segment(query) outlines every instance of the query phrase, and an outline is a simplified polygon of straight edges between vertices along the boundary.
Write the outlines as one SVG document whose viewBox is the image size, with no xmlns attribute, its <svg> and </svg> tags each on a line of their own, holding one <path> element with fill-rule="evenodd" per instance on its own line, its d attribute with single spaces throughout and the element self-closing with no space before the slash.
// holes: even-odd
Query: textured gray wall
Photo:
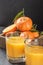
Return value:
<svg viewBox="0 0 43 65">
<path fill-rule="evenodd" d="M 26 15 L 32 18 L 33 22 L 37 24 L 38 25 L 38 29 L 41 30 L 43 30 L 43 0 L 0 0 L 0 26 L 7 26 L 13 23 L 12 22 L 12 21 L 16 14 L 24 8 L 25 10 L 25 15 Z"/>
</svg>

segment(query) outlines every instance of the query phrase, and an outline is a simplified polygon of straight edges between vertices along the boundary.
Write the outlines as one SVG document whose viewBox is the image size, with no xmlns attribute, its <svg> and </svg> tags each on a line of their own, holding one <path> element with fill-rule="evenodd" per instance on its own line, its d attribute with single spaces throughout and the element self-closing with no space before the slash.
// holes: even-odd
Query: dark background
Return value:
<svg viewBox="0 0 43 65">
<path fill-rule="evenodd" d="M 42 31 L 43 29 L 43 0 L 0 0 L 0 26 L 7 26 L 11 24 L 12 24 L 13 19 L 17 13 L 23 9 L 23 7 L 25 11 L 25 15 L 31 17 L 33 21 L 33 23 L 37 24 L 38 25 L 37 29 L 38 27 L 38 30 Z"/>
</svg>

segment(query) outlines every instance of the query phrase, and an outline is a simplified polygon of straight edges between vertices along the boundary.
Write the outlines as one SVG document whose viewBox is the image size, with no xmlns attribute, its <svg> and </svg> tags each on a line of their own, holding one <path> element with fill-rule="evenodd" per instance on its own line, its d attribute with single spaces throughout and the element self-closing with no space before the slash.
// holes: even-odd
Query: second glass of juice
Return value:
<svg viewBox="0 0 43 65">
<path fill-rule="evenodd" d="M 12 63 L 14 63 L 25 62 L 24 51 L 24 39 L 19 36 L 14 36 L 10 35 L 12 36 L 6 37 L 6 49 L 7 59 Z"/>
<path fill-rule="evenodd" d="M 37 39 L 34 41 L 32 41 L 28 39 L 28 40 L 25 41 L 25 53 L 26 61 L 26 65 L 43 65 L 43 46 L 40 46 Z"/>
</svg>

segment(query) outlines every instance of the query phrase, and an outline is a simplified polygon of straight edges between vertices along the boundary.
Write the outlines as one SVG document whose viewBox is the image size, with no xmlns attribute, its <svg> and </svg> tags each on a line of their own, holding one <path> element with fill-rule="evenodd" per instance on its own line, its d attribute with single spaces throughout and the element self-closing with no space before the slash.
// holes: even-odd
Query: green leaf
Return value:
<svg viewBox="0 0 43 65">
<path fill-rule="evenodd" d="M 40 34 L 43 35 L 43 31 L 42 30 Z"/>
<path fill-rule="evenodd" d="M 37 25 L 35 24 L 33 24 L 31 31 L 34 32 L 39 32 L 37 29 Z"/>
<path fill-rule="evenodd" d="M 13 21 L 17 20 L 19 17 L 24 16 L 24 9 L 18 13 L 15 17 Z"/>
<path fill-rule="evenodd" d="M 37 27 L 37 25 L 35 24 L 33 24 L 32 29 L 36 29 Z"/>
<path fill-rule="evenodd" d="M 35 29 L 32 29 L 29 31 L 34 32 L 39 32 L 39 31 Z"/>
</svg>

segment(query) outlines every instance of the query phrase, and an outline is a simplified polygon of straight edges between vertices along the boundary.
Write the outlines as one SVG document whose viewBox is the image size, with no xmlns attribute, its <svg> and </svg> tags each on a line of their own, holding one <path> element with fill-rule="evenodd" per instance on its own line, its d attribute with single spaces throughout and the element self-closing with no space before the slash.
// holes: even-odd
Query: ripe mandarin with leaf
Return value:
<svg viewBox="0 0 43 65">
<path fill-rule="evenodd" d="M 16 22 L 17 26 L 17 29 L 21 31 L 27 31 L 31 30 L 32 26 L 32 19 L 28 17 L 24 16 L 19 18 L 18 18 Z"/>
</svg>

